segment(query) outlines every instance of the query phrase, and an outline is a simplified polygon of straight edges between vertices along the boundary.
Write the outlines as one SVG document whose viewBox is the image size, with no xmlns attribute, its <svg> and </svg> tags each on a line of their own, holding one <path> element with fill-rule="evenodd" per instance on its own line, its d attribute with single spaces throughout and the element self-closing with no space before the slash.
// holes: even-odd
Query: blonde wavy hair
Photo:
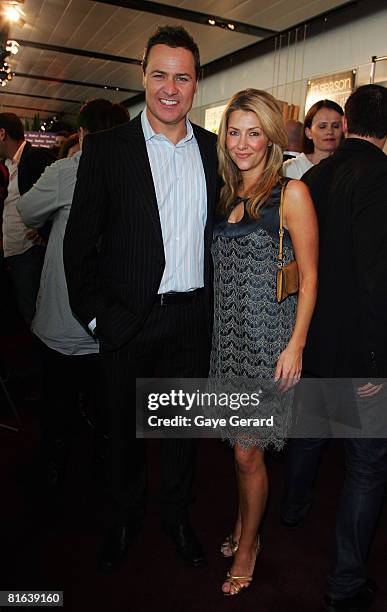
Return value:
<svg viewBox="0 0 387 612">
<path fill-rule="evenodd" d="M 222 116 L 219 128 L 217 150 L 218 148 L 219 171 L 224 183 L 221 193 L 218 209 L 222 215 L 228 216 L 232 205 L 238 194 L 239 187 L 242 181 L 242 173 L 229 155 L 226 144 L 228 124 L 231 113 L 237 110 L 252 112 L 256 115 L 265 134 L 271 144 L 267 147 L 265 169 L 253 192 L 249 194 L 249 198 L 245 206 L 247 212 L 252 219 L 257 219 L 260 215 L 260 210 L 270 195 L 273 188 L 280 178 L 283 159 L 283 151 L 287 145 L 287 135 L 281 109 L 276 99 L 270 94 L 264 91 L 253 89 L 246 89 L 235 94 L 230 100 Z"/>
</svg>

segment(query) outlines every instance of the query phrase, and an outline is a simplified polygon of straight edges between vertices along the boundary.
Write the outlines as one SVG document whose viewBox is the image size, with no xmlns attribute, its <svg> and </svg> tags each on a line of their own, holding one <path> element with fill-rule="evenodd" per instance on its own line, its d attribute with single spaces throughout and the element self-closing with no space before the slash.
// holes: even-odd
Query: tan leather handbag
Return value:
<svg viewBox="0 0 387 612">
<path fill-rule="evenodd" d="M 283 202 L 285 189 L 287 182 L 283 186 L 281 191 L 280 206 L 279 251 L 277 259 L 276 297 L 278 303 L 280 303 L 286 299 L 289 295 L 297 293 L 299 289 L 299 279 L 297 262 L 293 260 L 286 264 L 284 264 L 283 255 L 283 237 L 284 233 L 283 222 Z"/>
</svg>

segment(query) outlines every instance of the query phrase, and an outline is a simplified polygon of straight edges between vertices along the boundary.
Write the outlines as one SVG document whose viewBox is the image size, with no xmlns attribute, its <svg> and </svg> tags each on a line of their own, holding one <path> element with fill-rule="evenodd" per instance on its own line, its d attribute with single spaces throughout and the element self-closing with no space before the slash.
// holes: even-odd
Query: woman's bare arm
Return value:
<svg viewBox="0 0 387 612">
<path fill-rule="evenodd" d="M 307 186 L 299 181 L 291 180 L 285 188 L 284 201 L 284 225 L 289 231 L 299 272 L 299 289 L 296 319 L 292 335 L 288 344 L 279 357 L 275 374 L 275 380 L 283 380 L 282 388 L 287 389 L 300 378 L 302 367 L 302 355 L 305 344 L 310 323 L 315 305 L 317 290 L 318 242 L 318 228 L 316 212 Z"/>
</svg>

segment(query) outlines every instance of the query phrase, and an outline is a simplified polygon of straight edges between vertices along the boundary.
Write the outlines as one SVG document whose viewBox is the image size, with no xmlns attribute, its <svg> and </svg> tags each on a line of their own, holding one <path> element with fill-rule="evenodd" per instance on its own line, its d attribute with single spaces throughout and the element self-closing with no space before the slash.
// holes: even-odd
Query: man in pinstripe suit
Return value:
<svg viewBox="0 0 387 612">
<path fill-rule="evenodd" d="M 118 566 L 141 523 L 145 509 L 146 482 L 143 440 L 134 440 L 129 423 L 135 408 L 135 378 L 157 375 L 163 377 L 205 377 L 207 373 L 210 340 L 211 314 L 210 250 L 213 213 L 217 197 L 217 161 L 214 135 L 190 123 L 187 118 L 196 91 L 200 67 L 199 50 L 190 35 L 182 27 L 162 27 L 149 39 L 143 61 L 146 109 L 127 126 L 88 136 L 85 140 L 71 212 L 64 243 L 64 259 L 71 306 L 80 320 L 97 334 L 100 341 L 107 396 L 107 417 L 111 446 L 109 455 L 110 487 L 114 503 L 113 522 L 102 552 L 101 568 L 107 572 Z M 190 500 L 195 446 L 192 440 L 164 439 L 161 446 L 161 517 L 163 530 L 173 539 L 179 555 L 196 567 L 203 562 L 203 553 L 188 520 L 187 511 Z M 135 450 L 136 459 L 129 462 L 129 451 Z"/>
</svg>

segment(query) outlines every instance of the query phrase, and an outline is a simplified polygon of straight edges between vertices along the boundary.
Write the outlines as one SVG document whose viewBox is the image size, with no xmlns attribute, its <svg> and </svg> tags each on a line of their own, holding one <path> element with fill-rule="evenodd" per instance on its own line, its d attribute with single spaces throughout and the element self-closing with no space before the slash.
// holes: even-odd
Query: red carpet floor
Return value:
<svg viewBox="0 0 387 612">
<path fill-rule="evenodd" d="M 208 567 L 195 570 L 183 564 L 176 556 L 172 544 L 160 533 L 157 509 L 158 441 L 148 444 L 150 483 L 149 510 L 143 530 L 131 549 L 127 561 L 117 573 L 110 576 L 100 575 L 96 569 L 96 556 L 103 532 L 103 500 L 97 493 L 96 479 L 92 469 L 92 431 L 86 424 L 81 426 L 73 448 L 64 491 L 58 508 L 53 508 L 31 478 L 31 464 L 39 435 L 36 403 L 23 402 L 18 398 L 24 428 L 17 433 L 0 428 L 0 449 L 3 489 L 1 512 L 1 556 L 0 589 L 44 590 L 59 589 L 64 591 L 64 610 L 76 612 L 130 612 L 166 611 L 171 612 L 313 612 L 320 610 L 335 512 L 335 506 L 342 476 L 342 457 L 340 444 L 336 441 L 325 453 L 317 485 L 314 505 L 304 526 L 297 530 L 288 530 L 280 526 L 278 516 L 283 464 L 268 458 L 271 488 L 270 500 L 263 530 L 263 547 L 251 588 L 234 598 L 223 597 L 220 588 L 229 563 L 219 554 L 219 547 L 224 535 L 229 532 L 234 517 L 235 505 L 232 453 L 224 443 L 209 440 L 201 442 L 195 481 L 195 501 L 192 512 L 192 520 L 203 544 L 208 558 Z M 383 512 L 370 559 L 370 573 L 379 583 L 379 591 L 374 612 L 385 612 L 387 608 L 387 586 L 385 577 L 387 566 L 387 515 Z M 4 402 L 0 415 L 6 417 Z"/>
</svg>

